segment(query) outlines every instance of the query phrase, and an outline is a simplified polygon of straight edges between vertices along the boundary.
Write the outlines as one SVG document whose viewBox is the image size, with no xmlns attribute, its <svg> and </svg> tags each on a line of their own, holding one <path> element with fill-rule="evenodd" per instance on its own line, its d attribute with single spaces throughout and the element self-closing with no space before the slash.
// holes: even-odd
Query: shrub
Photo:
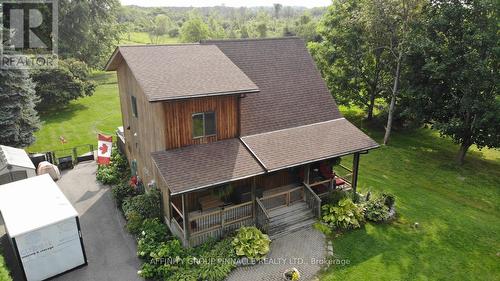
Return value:
<svg viewBox="0 0 500 281">
<path fill-rule="evenodd" d="M 263 234 L 260 230 L 255 227 L 241 227 L 238 231 L 236 235 L 233 239 L 232 244 L 235 249 L 236 255 L 240 256 L 244 256 L 252 260 L 260 260 L 266 256 L 270 249 L 269 245 L 271 241 L 267 235 Z"/>
<path fill-rule="evenodd" d="M 395 196 L 391 194 L 387 193 L 383 193 L 382 196 L 383 200 L 384 198 L 384 203 L 389 209 L 393 207 L 395 203 Z"/>
<path fill-rule="evenodd" d="M 124 181 L 128 180 L 130 173 L 128 162 L 125 156 L 120 153 L 118 149 L 114 145 L 110 159 L 110 165 L 99 165 L 97 171 L 96 175 L 96 179 L 100 182 L 104 184 L 117 185 Z"/>
<path fill-rule="evenodd" d="M 361 208 L 354 204 L 350 198 L 343 198 L 337 205 L 327 204 L 322 207 L 323 214 L 321 219 L 331 227 L 335 229 L 352 229 L 360 227 L 364 220 Z"/>
<path fill-rule="evenodd" d="M 143 220 L 143 219 L 139 213 L 135 211 L 131 211 L 126 214 L 127 223 L 126 226 L 128 231 L 132 234 L 137 235 L 140 233 Z"/>
<path fill-rule="evenodd" d="M 127 218 L 129 212 L 135 212 L 139 214 L 143 219 L 152 218 L 161 218 L 160 194 L 158 190 L 154 189 L 144 194 L 133 197 L 126 198 L 123 202 L 122 209 Z"/>
<path fill-rule="evenodd" d="M 236 257 L 235 251 L 232 245 L 232 240 L 227 238 L 213 245 L 210 250 L 201 254 L 202 260 L 207 262 L 201 263 L 198 270 L 198 276 L 203 280 L 216 281 L 220 281 L 224 280 L 231 271 L 231 270 L 235 268 L 235 263 L 230 261 L 236 260 L 237 256 Z M 215 263 L 209 261 L 211 261 L 218 261 Z"/>
<path fill-rule="evenodd" d="M 156 264 L 144 263 L 143 263 L 140 270 L 138 271 L 138 275 L 144 278 L 145 279 L 151 280 L 152 279 L 157 279 L 158 275 L 158 267 Z"/>
<path fill-rule="evenodd" d="M 194 280 L 221 281 L 225 279 L 229 273 L 235 266 L 234 261 L 237 257 L 233 247 L 231 238 L 227 238 L 218 242 L 212 241 L 203 244 L 197 247 L 188 249 L 183 248 L 179 240 L 175 239 L 159 243 L 157 247 L 150 254 L 151 259 L 149 263 L 144 263 L 139 272 L 140 277 L 156 280 Z M 157 226 L 153 226 L 154 232 L 157 232 Z M 153 220 L 148 220 L 154 225 Z"/>
<path fill-rule="evenodd" d="M 111 191 L 117 205 L 118 206 L 122 206 L 124 200 L 129 197 L 136 195 L 136 193 L 133 187 L 127 182 L 123 182 L 116 185 L 114 186 Z"/>
<path fill-rule="evenodd" d="M 118 184 L 121 180 L 120 176 L 117 172 L 116 174 L 114 167 L 110 165 L 106 166 L 102 165 L 99 165 L 97 169 L 96 178 L 97 180 L 103 184 L 109 184 L 107 185 Z"/>
<path fill-rule="evenodd" d="M 326 201 L 328 204 L 337 205 L 342 199 L 350 197 L 351 196 L 350 194 L 352 193 L 345 191 L 339 190 L 335 190 L 327 197 Z"/>
<path fill-rule="evenodd" d="M 165 242 L 169 239 L 170 235 L 169 231 L 166 225 L 162 223 L 159 219 L 156 218 L 152 219 L 148 219 L 144 220 L 142 224 L 140 236 L 138 240 L 137 254 L 140 257 L 147 260 L 151 257 L 151 253 L 158 249 L 161 243 Z"/>
<path fill-rule="evenodd" d="M 186 257 L 186 251 L 183 247 L 181 243 L 178 239 L 173 239 L 168 241 L 160 243 L 159 247 L 154 251 L 152 251 L 150 255 L 152 259 L 161 260 L 166 260 L 170 258 L 178 258 L 182 259 L 182 258 Z"/>
<path fill-rule="evenodd" d="M 365 218 L 368 220 L 376 222 L 386 221 L 389 217 L 389 209 L 385 204 L 385 202 L 386 198 L 382 197 L 380 198 L 370 200 L 364 204 L 364 208 Z"/>
</svg>

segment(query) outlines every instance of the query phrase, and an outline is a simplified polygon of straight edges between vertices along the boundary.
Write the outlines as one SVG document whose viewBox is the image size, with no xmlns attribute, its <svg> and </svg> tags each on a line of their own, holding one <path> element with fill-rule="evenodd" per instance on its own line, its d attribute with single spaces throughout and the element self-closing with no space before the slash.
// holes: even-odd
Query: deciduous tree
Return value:
<svg viewBox="0 0 500 281">
<path fill-rule="evenodd" d="M 103 66 L 115 48 L 115 44 L 119 41 L 120 33 L 120 27 L 117 22 L 117 12 L 120 5 L 119 0 L 70 1 L 72 0 L 59 0 L 59 52 L 61 56 L 65 58 L 72 57 L 83 61 L 93 68 L 99 68 Z"/>
<path fill-rule="evenodd" d="M 41 102 L 37 106 L 37 110 L 42 111 L 46 111 L 54 108 L 58 108 L 67 104 L 71 101 L 86 96 L 91 96 L 95 89 L 95 83 L 89 79 L 90 72 L 85 63 L 72 59 L 68 59 L 66 60 L 60 60 L 57 68 L 51 69 L 47 69 L 33 70 L 32 75 L 33 79 L 36 84 L 35 91 Z"/>
<path fill-rule="evenodd" d="M 480 147 L 500 147 L 500 96 L 498 92 L 500 59 L 498 28 L 498 2 L 477 0 L 456 1 L 446 0 L 433 0 L 424 8 L 424 19 L 418 32 L 414 33 L 412 52 L 409 57 L 411 95 L 408 96 L 412 112 L 431 123 L 442 135 L 451 137 L 453 141 L 460 145 L 457 161 L 462 164 L 469 148 L 473 145 Z"/>
<path fill-rule="evenodd" d="M 210 32 L 208 26 L 202 19 L 199 15 L 195 13 L 191 13 L 188 20 L 183 24 L 180 31 L 181 39 L 184 42 L 198 42 L 202 40 L 210 38 Z"/>
<path fill-rule="evenodd" d="M 355 104 L 366 110 L 368 119 L 372 119 L 375 100 L 386 90 L 390 73 L 388 50 L 384 49 L 385 42 L 380 31 L 371 27 L 370 22 L 375 15 L 370 12 L 368 1 L 338 0 L 331 5 L 318 26 L 318 32 L 322 40 L 317 43 L 310 43 L 309 48 L 315 58 L 332 94 L 341 105 Z"/>
</svg>

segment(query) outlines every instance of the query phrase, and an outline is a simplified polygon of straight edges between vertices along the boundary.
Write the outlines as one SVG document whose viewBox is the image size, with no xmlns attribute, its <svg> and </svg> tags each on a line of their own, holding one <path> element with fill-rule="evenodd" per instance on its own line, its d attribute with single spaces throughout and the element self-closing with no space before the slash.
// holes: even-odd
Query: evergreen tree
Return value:
<svg viewBox="0 0 500 281">
<path fill-rule="evenodd" d="M 38 130 L 39 126 L 39 119 L 34 107 L 38 101 L 35 91 L 35 86 L 30 77 L 28 70 L 20 69 L 13 69 L 11 70 L 0 70 L 0 144 L 17 147 L 25 147 L 31 144 L 35 141 L 34 132 Z"/>
</svg>

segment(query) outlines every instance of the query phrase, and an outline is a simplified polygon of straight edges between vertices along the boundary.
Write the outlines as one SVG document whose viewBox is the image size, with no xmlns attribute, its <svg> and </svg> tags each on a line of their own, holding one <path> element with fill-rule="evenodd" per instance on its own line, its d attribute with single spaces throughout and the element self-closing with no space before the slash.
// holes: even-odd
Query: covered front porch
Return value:
<svg viewBox="0 0 500 281">
<path fill-rule="evenodd" d="M 273 235 L 278 233 L 291 224 L 299 226 L 309 218 L 319 218 L 322 201 L 334 190 L 347 190 L 356 189 L 357 175 L 359 160 L 359 152 L 352 164 L 352 169 L 340 164 L 334 165 L 339 158 L 324 160 L 297 167 L 285 169 L 268 174 L 259 175 L 218 185 L 211 186 L 203 189 L 164 197 L 170 199 L 166 201 L 165 219 L 174 235 L 180 238 L 185 246 L 196 246 L 212 238 L 219 239 L 243 226 L 258 226 L 263 232 Z M 289 212 L 296 213 L 296 217 L 283 215 Z"/>
<path fill-rule="evenodd" d="M 165 218 L 173 233 L 181 239 L 186 246 L 195 246 L 211 238 L 219 238 L 244 225 L 255 225 L 272 236 L 286 234 L 311 223 L 320 216 L 322 199 L 335 189 L 352 189 L 355 193 L 357 185 L 360 156 L 379 145 L 343 118 L 323 122 L 213 142 L 153 153 L 152 157 L 164 182 L 162 186 Z M 352 161 L 339 162 L 341 158 L 349 159 L 352 154 Z"/>
</svg>

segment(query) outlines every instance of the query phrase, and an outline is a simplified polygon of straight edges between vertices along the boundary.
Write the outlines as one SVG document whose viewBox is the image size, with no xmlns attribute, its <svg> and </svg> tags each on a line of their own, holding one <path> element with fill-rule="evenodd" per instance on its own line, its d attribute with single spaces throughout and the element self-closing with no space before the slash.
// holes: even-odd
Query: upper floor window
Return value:
<svg viewBox="0 0 500 281">
<path fill-rule="evenodd" d="M 201 113 L 196 113 L 192 115 L 193 133 L 193 138 L 198 138 L 208 136 L 216 135 L 216 129 L 215 112 L 205 112 Z"/>
<path fill-rule="evenodd" d="M 137 101 L 135 96 L 131 96 L 131 100 L 132 112 L 134 117 L 138 117 L 137 105 Z"/>
</svg>

